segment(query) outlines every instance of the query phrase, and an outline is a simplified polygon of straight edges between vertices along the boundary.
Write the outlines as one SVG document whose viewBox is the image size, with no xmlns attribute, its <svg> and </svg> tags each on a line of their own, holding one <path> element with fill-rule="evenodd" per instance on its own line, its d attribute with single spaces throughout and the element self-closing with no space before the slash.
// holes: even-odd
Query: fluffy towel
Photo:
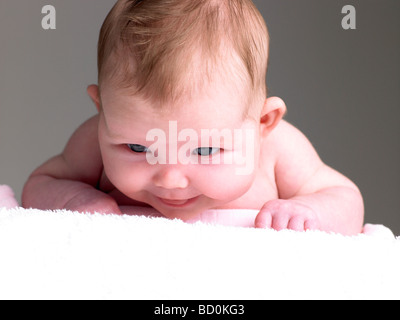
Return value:
<svg viewBox="0 0 400 320">
<path fill-rule="evenodd" d="M 54 212 L 17 208 L 13 209 L 0 209 L 0 299 L 292 299 L 400 299 L 400 240 L 396 240 L 389 230 L 381 227 L 381 234 L 350 237 L 320 232 L 299 233 L 288 231 L 259 230 L 248 228 L 213 226 L 200 223 L 191 224 L 159 218 L 151 218 L 134 216 L 92 215 L 64 211 Z"/>
<path fill-rule="evenodd" d="M 2 208 L 0 212 L 0 299 L 292 299 L 400 299 L 400 243 L 386 227 L 366 225 L 365 234 L 352 237 L 313 231 L 303 233 L 210 225 L 201 223 L 187 224 L 180 221 L 140 216 L 91 215 L 65 211 L 54 212 L 17 208 L 12 209 Z"/>
</svg>

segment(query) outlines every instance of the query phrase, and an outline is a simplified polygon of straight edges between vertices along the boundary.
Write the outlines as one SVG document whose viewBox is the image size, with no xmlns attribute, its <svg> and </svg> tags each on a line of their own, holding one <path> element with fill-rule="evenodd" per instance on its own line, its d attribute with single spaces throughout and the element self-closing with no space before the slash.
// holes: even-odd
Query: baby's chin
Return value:
<svg viewBox="0 0 400 320">
<path fill-rule="evenodd" d="M 169 219 L 178 219 L 187 222 L 198 220 L 198 218 L 202 213 L 219 205 L 219 203 L 212 203 L 216 201 L 214 201 L 205 197 L 201 195 L 194 198 L 183 201 L 173 201 L 162 199 L 156 199 L 155 203 L 150 204 L 156 209 L 164 216 Z"/>
</svg>

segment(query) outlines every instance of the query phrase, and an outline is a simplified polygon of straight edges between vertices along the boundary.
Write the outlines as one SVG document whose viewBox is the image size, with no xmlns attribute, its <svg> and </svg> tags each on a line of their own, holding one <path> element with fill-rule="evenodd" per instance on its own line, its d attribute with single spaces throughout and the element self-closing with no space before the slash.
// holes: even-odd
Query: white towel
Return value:
<svg viewBox="0 0 400 320">
<path fill-rule="evenodd" d="M 201 223 L 191 224 L 159 218 L 150 218 L 134 216 L 96 215 L 81 214 L 64 211 L 50 212 L 18 208 L 10 209 L 2 208 L 0 212 L 0 299 L 365 299 L 400 299 L 400 243 L 387 228 L 368 226 L 371 235 L 363 234 L 352 237 L 313 231 L 304 233 L 206 225 Z"/>
</svg>

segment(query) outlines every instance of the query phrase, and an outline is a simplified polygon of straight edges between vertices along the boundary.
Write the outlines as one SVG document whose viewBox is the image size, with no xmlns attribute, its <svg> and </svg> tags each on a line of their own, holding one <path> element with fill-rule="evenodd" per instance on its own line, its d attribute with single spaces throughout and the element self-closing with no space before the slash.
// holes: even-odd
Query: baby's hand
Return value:
<svg viewBox="0 0 400 320">
<path fill-rule="evenodd" d="M 255 219 L 255 228 L 272 228 L 278 231 L 285 229 L 289 229 L 297 231 L 314 230 L 319 228 L 319 222 L 315 213 L 311 208 L 295 200 L 272 200 L 265 204 Z"/>
</svg>

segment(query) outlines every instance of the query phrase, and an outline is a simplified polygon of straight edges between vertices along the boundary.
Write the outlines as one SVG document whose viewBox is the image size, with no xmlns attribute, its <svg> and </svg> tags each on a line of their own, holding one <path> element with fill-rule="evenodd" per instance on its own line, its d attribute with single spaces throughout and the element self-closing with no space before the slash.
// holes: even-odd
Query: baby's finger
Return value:
<svg viewBox="0 0 400 320">
<path fill-rule="evenodd" d="M 288 228 L 289 220 L 289 216 L 290 215 L 282 213 L 284 214 L 275 214 L 272 220 L 272 228 L 278 231 L 280 231 Z"/>
<path fill-rule="evenodd" d="M 304 218 L 303 218 L 300 216 L 296 216 L 291 218 L 288 224 L 288 229 L 296 231 L 304 231 L 305 229 L 305 227 Z"/>
<path fill-rule="evenodd" d="M 268 211 L 264 211 L 262 210 L 257 216 L 255 220 L 255 228 L 265 229 L 267 228 L 271 228 L 272 222 L 272 216 L 270 212 Z"/>
<path fill-rule="evenodd" d="M 318 225 L 316 221 L 314 220 L 307 220 L 306 222 L 305 220 L 304 226 L 304 230 L 316 230 L 318 229 Z"/>
</svg>

